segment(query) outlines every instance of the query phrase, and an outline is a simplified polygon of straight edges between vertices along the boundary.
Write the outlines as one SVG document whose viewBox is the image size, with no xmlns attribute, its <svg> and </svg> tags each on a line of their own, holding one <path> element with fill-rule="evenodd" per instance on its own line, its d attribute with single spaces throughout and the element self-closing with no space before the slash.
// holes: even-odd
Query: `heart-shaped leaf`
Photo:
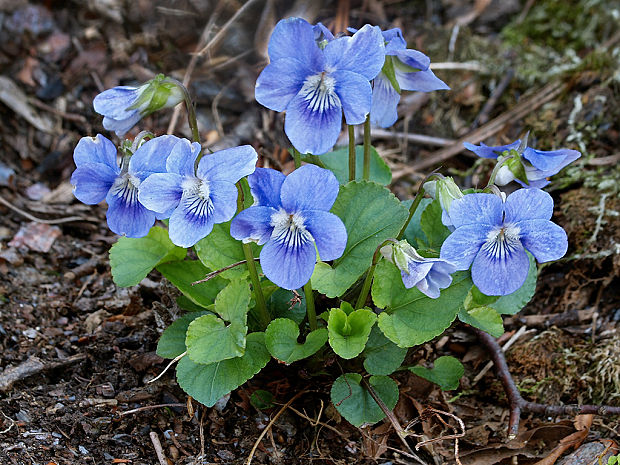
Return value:
<svg viewBox="0 0 620 465">
<path fill-rule="evenodd" d="M 328 324 L 329 343 L 336 354 L 343 358 L 348 359 L 354 358 L 363 351 L 369 336 L 371 330 L 376 320 L 376 316 L 370 309 L 362 309 L 354 310 L 349 303 L 343 302 L 340 308 L 332 308 L 329 313 Z M 345 312 L 345 308 L 350 311 Z"/>
<path fill-rule="evenodd" d="M 484 331 L 495 337 L 501 336 L 504 332 L 503 321 L 501 315 L 499 315 L 495 309 L 487 306 L 477 307 L 467 310 L 463 309 L 459 312 L 458 316 L 461 321 Z"/>
<path fill-rule="evenodd" d="M 188 328 L 185 342 L 189 358 L 196 363 L 203 364 L 208 364 L 218 362 L 224 360 L 242 356 L 245 352 L 247 327 L 243 324 L 236 322 L 226 325 L 223 320 L 214 315 L 206 315 L 198 318 L 191 322 Z"/>
<path fill-rule="evenodd" d="M 246 350 L 243 356 L 205 365 L 195 363 L 187 356 L 182 358 L 177 365 L 177 380 L 182 389 L 189 395 L 206 406 L 211 407 L 222 397 L 243 384 L 257 373 L 267 364 L 271 357 L 264 344 L 264 333 L 252 333 L 247 335 Z"/>
<path fill-rule="evenodd" d="M 364 363 L 364 367 L 369 374 L 376 375 L 389 375 L 399 368 L 403 361 L 407 353 L 407 349 L 399 347 L 387 338 L 381 331 L 378 326 L 373 326 L 367 343 L 362 355 L 365 358 Z"/>
<path fill-rule="evenodd" d="M 340 193 L 331 211 L 341 218 L 346 228 L 348 236 L 347 244 L 343 255 L 330 266 L 322 262 L 317 263 L 311 279 L 315 289 L 329 297 L 341 296 L 371 265 L 372 257 L 377 246 L 387 239 L 396 236 L 404 224 L 408 216 L 408 211 L 394 195 L 387 189 L 373 182 L 360 181 L 351 182 L 340 188 Z"/>
<path fill-rule="evenodd" d="M 209 313 L 201 310 L 182 316 L 176 320 L 167 328 L 163 332 L 158 342 L 156 354 L 161 357 L 166 358 L 174 358 L 186 351 L 186 346 L 185 344 L 187 329 L 190 323 L 197 318 L 198 318 Z"/>
<path fill-rule="evenodd" d="M 375 401 L 367 389 L 361 385 L 361 375 L 354 373 L 347 373 L 342 375 L 333 383 L 331 391 L 331 401 L 341 415 L 354 426 L 359 427 L 365 424 L 373 424 L 383 419 L 385 415 L 383 411 Z M 389 409 L 393 409 L 398 401 L 399 393 L 396 383 L 390 378 L 386 376 L 371 376 L 368 381 L 378 396 Z"/>
<path fill-rule="evenodd" d="M 302 344 L 296 341 L 300 333 L 297 324 L 292 320 L 285 318 L 279 318 L 272 321 L 267 328 L 265 332 L 265 344 L 270 354 L 275 358 L 288 364 L 310 356 L 317 352 L 325 343 L 328 337 L 326 328 L 320 328 L 309 333 L 306 337 L 306 341 Z"/>
<path fill-rule="evenodd" d="M 324 167 L 332 171 L 341 184 L 345 184 L 349 181 L 348 160 L 348 146 L 320 156 L 320 161 Z M 375 148 L 371 146 L 370 151 L 370 166 L 369 179 L 379 184 L 384 185 L 390 184 L 392 177 L 391 171 L 387 163 L 381 157 Z M 356 180 L 362 180 L 363 176 L 363 146 L 360 145 L 356 147 Z M 312 162 L 312 157 L 306 157 L 303 161 Z"/>
<path fill-rule="evenodd" d="M 160 227 L 153 227 L 145 237 L 135 238 L 119 237 L 117 241 L 111 248 L 109 253 L 111 270 L 114 282 L 119 286 L 124 287 L 137 285 L 156 265 L 170 261 L 181 260 L 186 256 L 186 249 L 175 246 L 169 238 L 167 230 Z"/>
<path fill-rule="evenodd" d="M 211 271 L 207 268 L 198 260 L 181 260 L 158 265 L 157 270 L 188 298 L 196 304 L 206 308 L 212 305 L 219 291 L 225 287 L 227 281 L 218 276 L 208 281 L 192 286 L 192 282 L 198 281 Z"/>
<path fill-rule="evenodd" d="M 453 357 L 449 356 L 442 356 L 435 360 L 434 367 L 430 369 L 420 366 L 410 367 L 409 370 L 415 374 L 429 381 L 439 385 L 441 389 L 445 391 L 458 389 L 459 385 L 459 380 L 464 374 L 464 368 L 460 361 Z"/>
</svg>

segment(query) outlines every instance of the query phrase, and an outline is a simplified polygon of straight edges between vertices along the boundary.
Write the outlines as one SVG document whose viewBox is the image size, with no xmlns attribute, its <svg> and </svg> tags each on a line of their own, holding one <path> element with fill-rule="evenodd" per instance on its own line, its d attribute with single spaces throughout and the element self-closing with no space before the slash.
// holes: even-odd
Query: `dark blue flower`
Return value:
<svg viewBox="0 0 620 465">
<path fill-rule="evenodd" d="M 332 260 L 340 257 L 345 249 L 347 238 L 346 228 L 340 219 L 329 211 L 336 199 L 339 189 L 338 179 L 329 171 L 312 165 L 304 165 L 286 177 L 281 173 L 271 169 L 258 168 L 248 179 L 255 201 L 253 206 L 239 213 L 231 222 L 231 236 L 244 242 L 255 241 L 260 245 L 264 244 L 260 254 L 260 263 L 266 277 L 279 286 L 290 290 L 299 288 L 308 282 L 313 272 L 317 259 L 317 250 L 321 260 Z"/>
<path fill-rule="evenodd" d="M 440 258 L 427 258 L 420 256 L 417 252 L 405 239 L 395 244 L 391 244 L 384 247 L 381 250 L 382 255 L 397 266 L 401 272 L 401 276 L 405 288 L 409 289 L 415 286 L 423 293 L 431 298 L 438 298 L 440 295 L 440 290 L 449 287 L 452 281 L 451 274 L 456 271 L 456 266 L 445 260 Z"/>
<path fill-rule="evenodd" d="M 104 128 L 115 133 L 120 137 L 124 136 L 140 119 L 160 109 L 173 107 L 183 100 L 183 94 L 177 84 L 166 80 L 165 75 L 158 75 L 157 77 L 138 87 L 124 86 L 118 86 L 98 94 L 93 101 L 93 105 L 96 112 L 104 116 L 103 123 Z"/>
<path fill-rule="evenodd" d="M 386 61 L 380 74 L 374 79 L 372 99 L 371 122 L 381 127 L 388 127 L 394 124 L 398 118 L 397 111 L 397 105 L 400 99 L 400 90 L 431 92 L 429 91 L 450 89 L 443 81 L 436 77 L 430 68 L 430 60 L 424 53 L 408 48 L 399 27 L 382 32 L 385 44 Z"/>
<path fill-rule="evenodd" d="M 472 281 L 485 295 L 507 295 L 519 289 L 527 278 L 529 262 L 526 250 L 530 252 L 540 263 L 559 259 L 566 253 L 568 244 L 565 231 L 559 226 L 550 221 L 553 211 L 553 200 L 549 194 L 538 189 L 519 189 L 513 193 L 504 201 L 498 195 L 483 193 L 469 194 L 452 202 L 450 212 L 450 217 L 456 229 L 444 242 L 441 248 L 440 257 L 456 265 L 458 270 L 466 270 L 471 266 Z"/>
<path fill-rule="evenodd" d="M 516 178 L 514 174 L 506 165 L 500 167 L 495 180 L 496 184 L 501 186 L 505 185 L 514 180 L 524 187 L 537 188 L 545 187 L 550 182 L 547 178 L 556 174 L 563 168 L 580 157 L 581 153 L 575 150 L 565 149 L 553 151 L 543 151 L 534 149 L 527 146 L 521 155 L 526 176 L 529 184 L 527 184 L 521 180 Z M 465 148 L 484 158 L 492 158 L 496 159 L 502 155 L 505 151 L 517 150 L 521 144 L 521 140 L 517 140 L 511 144 L 491 147 L 482 143 L 478 146 L 468 143 L 464 143 Z"/>
<path fill-rule="evenodd" d="M 321 24 L 314 27 L 301 18 L 290 18 L 278 22 L 271 37 L 268 48 L 270 63 L 262 72 L 258 78 L 255 91 L 256 101 L 275 111 L 286 111 L 285 131 L 294 147 L 302 153 L 324 154 L 335 145 L 341 129 L 342 111 L 348 124 L 362 124 L 371 108 L 372 89 L 369 81 L 379 73 L 384 62 L 384 44 L 379 28 L 366 25 L 351 37 L 334 38 Z"/>
<path fill-rule="evenodd" d="M 157 137 L 148 141 L 138 148 L 130 158 L 125 157 L 122 161 L 122 166 L 117 165 L 117 149 L 111 141 L 101 135 L 94 137 L 85 137 L 80 140 L 74 151 L 74 160 L 77 168 L 72 175 L 71 180 L 76 198 L 86 204 L 97 204 L 105 199 L 108 204 L 107 217 L 108 226 L 114 233 L 131 237 L 143 237 L 148 233 L 156 218 L 155 213 L 142 205 L 138 200 L 138 194 L 141 183 L 152 173 L 165 171 L 166 160 L 173 146 L 180 139 L 170 135 Z"/>
<path fill-rule="evenodd" d="M 139 196 L 140 202 L 152 210 L 169 217 L 169 236 L 173 243 L 182 247 L 190 247 L 210 233 L 214 225 L 228 221 L 233 217 L 236 211 L 238 191 L 235 183 L 245 176 L 254 172 L 257 159 L 256 151 L 249 145 L 232 148 L 205 155 L 199 162 L 196 173 L 194 171 L 195 162 L 201 151 L 201 144 L 182 139 L 174 146 L 166 163 L 167 172 L 153 174 L 142 183 Z"/>
</svg>

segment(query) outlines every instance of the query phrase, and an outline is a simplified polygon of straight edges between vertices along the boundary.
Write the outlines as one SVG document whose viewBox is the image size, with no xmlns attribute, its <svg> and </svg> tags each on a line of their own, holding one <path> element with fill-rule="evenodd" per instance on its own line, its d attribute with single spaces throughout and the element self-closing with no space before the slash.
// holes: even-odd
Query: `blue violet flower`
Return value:
<svg viewBox="0 0 620 465">
<path fill-rule="evenodd" d="M 338 179 L 329 171 L 312 165 L 304 165 L 287 176 L 272 169 L 258 168 L 248 179 L 255 200 L 254 205 L 238 214 L 231 223 L 231 236 L 245 242 L 255 241 L 260 245 L 264 244 L 260 254 L 260 261 L 262 269 L 267 278 L 282 288 L 293 290 L 301 287 L 309 281 L 317 260 L 317 249 L 321 260 L 326 261 L 339 258 L 345 249 L 347 238 L 347 232 L 340 218 L 329 212 L 337 197 L 339 189 Z"/>
<path fill-rule="evenodd" d="M 129 157 L 123 157 L 119 166 L 117 162 L 117 148 L 111 141 L 99 134 L 95 137 L 83 137 L 75 148 L 73 157 L 77 168 L 72 175 L 71 180 L 76 198 L 86 204 L 97 204 L 105 199 L 108 204 L 107 221 L 110 230 L 117 234 L 135 238 L 147 235 L 156 218 L 155 212 L 143 206 L 138 200 L 138 193 L 142 182 L 152 173 L 165 171 L 168 154 L 179 139 L 171 135 L 160 136 L 144 143 Z"/>
<path fill-rule="evenodd" d="M 549 194 L 539 189 L 519 189 L 508 196 L 505 202 L 499 195 L 483 193 L 468 194 L 461 199 L 453 200 L 450 209 L 450 217 L 456 230 L 442 243 L 440 257 L 455 264 L 458 270 L 466 270 L 471 266 L 472 280 L 482 293 L 489 295 L 505 295 L 510 294 L 520 288 L 526 280 L 529 268 L 528 250 L 540 263 L 559 259 L 566 253 L 568 245 L 566 233 L 561 227 L 550 221 L 553 211 L 553 200 Z"/>
<path fill-rule="evenodd" d="M 581 153 L 575 150 L 565 149 L 553 151 L 543 151 L 534 149 L 527 146 L 521 155 L 521 158 L 529 185 L 517 178 L 507 165 L 501 166 L 495 179 L 495 183 L 500 186 L 505 185 L 514 180 L 524 187 L 537 188 L 545 187 L 550 182 L 547 178 L 556 174 L 563 168 L 580 157 Z M 491 147 L 482 143 L 478 146 L 470 143 L 464 143 L 465 148 L 473 152 L 477 155 L 483 158 L 491 158 L 498 159 L 504 152 L 518 149 L 521 143 L 521 139 L 510 144 Z"/>
<path fill-rule="evenodd" d="M 256 100 L 267 108 L 280 112 L 286 111 L 285 131 L 293 146 L 301 153 L 323 154 L 329 151 L 335 144 L 340 133 L 343 113 L 347 124 L 362 124 L 371 109 L 372 93 L 370 82 L 380 71 L 385 59 L 384 42 L 379 28 L 367 25 L 350 37 L 334 38 L 322 25 L 313 26 L 301 18 L 290 18 L 280 21 L 275 27 L 268 46 L 270 62 L 257 79 L 255 91 Z"/>
<path fill-rule="evenodd" d="M 167 81 L 164 75 L 160 74 L 152 80 L 138 87 L 124 86 L 118 86 L 98 94 L 93 101 L 93 105 L 96 112 L 104 116 L 103 125 L 106 130 L 113 131 L 121 138 L 142 118 L 160 109 L 173 107 L 183 100 L 183 93 L 176 83 Z"/>
<path fill-rule="evenodd" d="M 399 268 L 405 288 L 409 289 L 415 286 L 424 294 L 431 298 L 438 298 L 440 295 L 440 290 L 449 287 L 452 281 L 451 274 L 456 271 L 456 266 L 441 258 L 427 258 L 420 256 L 417 252 L 405 239 L 396 244 L 392 244 L 382 247 L 381 252 L 384 257 L 393 263 Z"/>
<path fill-rule="evenodd" d="M 438 90 L 446 90 L 450 89 L 441 79 L 437 78 L 430 68 L 430 58 L 423 53 L 412 49 L 407 49 L 407 45 L 399 28 L 393 28 L 382 33 L 385 41 L 385 62 L 381 72 L 374 79 L 373 86 L 371 116 L 371 122 L 381 127 L 390 127 L 395 123 L 398 117 L 397 112 L 397 105 L 400 99 L 401 90 L 428 92 Z"/>
<path fill-rule="evenodd" d="M 201 151 L 201 144 L 182 139 L 173 147 L 166 163 L 167 172 L 154 174 L 143 182 L 140 189 L 139 199 L 145 206 L 169 218 L 169 237 L 174 244 L 183 247 L 191 247 L 211 232 L 214 225 L 228 221 L 233 218 L 236 211 L 238 191 L 235 183 L 244 177 L 254 172 L 257 159 L 257 152 L 249 145 L 231 148 L 206 155 L 200 159 L 196 172 L 194 171 L 195 163 Z"/>
</svg>

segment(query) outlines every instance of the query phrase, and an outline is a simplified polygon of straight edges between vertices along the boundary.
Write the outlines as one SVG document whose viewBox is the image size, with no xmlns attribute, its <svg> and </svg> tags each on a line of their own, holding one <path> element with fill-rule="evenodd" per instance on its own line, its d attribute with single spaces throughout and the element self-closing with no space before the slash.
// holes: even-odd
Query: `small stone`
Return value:
<svg viewBox="0 0 620 465">
<path fill-rule="evenodd" d="M 88 455 L 89 453 L 89 452 L 85 447 L 80 445 L 78 448 L 79 452 L 83 455 Z"/>
<path fill-rule="evenodd" d="M 16 415 L 16 419 L 21 422 L 25 423 L 29 423 L 32 421 L 31 417 L 28 412 L 24 410 L 20 410 Z"/>
</svg>

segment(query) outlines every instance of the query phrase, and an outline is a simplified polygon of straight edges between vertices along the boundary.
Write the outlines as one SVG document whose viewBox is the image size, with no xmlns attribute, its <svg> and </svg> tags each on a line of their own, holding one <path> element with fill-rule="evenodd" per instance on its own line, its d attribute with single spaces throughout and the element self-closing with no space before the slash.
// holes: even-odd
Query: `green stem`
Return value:
<svg viewBox="0 0 620 465">
<path fill-rule="evenodd" d="M 356 178 L 356 155 L 355 142 L 354 125 L 348 125 L 349 145 L 349 181 L 354 181 Z"/>
<path fill-rule="evenodd" d="M 294 160 L 294 164 L 296 170 L 297 169 L 301 166 L 301 155 L 299 151 L 294 147 L 292 147 L 292 152 Z"/>
<path fill-rule="evenodd" d="M 364 124 L 364 138 L 363 147 L 364 151 L 363 172 L 363 180 L 369 180 L 370 174 L 371 135 L 370 114 L 368 114 Z"/>
<path fill-rule="evenodd" d="M 310 279 L 304 286 L 304 291 L 306 299 L 306 310 L 309 324 L 311 331 L 317 330 L 317 320 L 312 285 Z"/>
<path fill-rule="evenodd" d="M 435 172 L 431 172 L 422 182 L 419 190 L 414 200 L 409 209 L 409 215 L 405 223 L 398 234 L 397 239 L 400 240 L 404 234 L 419 205 L 420 204 L 425 192 L 423 185 L 434 177 L 441 178 L 439 179 L 445 178 L 440 174 Z"/>
<path fill-rule="evenodd" d="M 243 243 L 242 246 L 253 288 L 255 300 L 256 300 L 256 307 L 258 310 L 260 322 L 263 329 L 267 327 L 271 320 L 271 317 L 267 309 L 266 302 L 264 297 L 251 247 L 249 243 Z M 242 182 L 248 182 L 245 178 L 237 183 L 238 194 L 237 205 L 238 212 L 241 212 L 244 208 L 244 197 L 243 193 Z"/>
<path fill-rule="evenodd" d="M 391 242 L 396 243 L 397 241 L 391 238 L 382 242 L 376 249 L 373 255 L 371 266 L 368 271 L 365 279 L 363 285 L 362 289 L 358 297 L 358 299 L 355 305 L 355 309 L 359 309 L 364 306 L 370 291 L 371 285 L 373 280 L 375 269 L 379 260 L 380 256 L 380 251 L 382 247 Z"/>
</svg>

